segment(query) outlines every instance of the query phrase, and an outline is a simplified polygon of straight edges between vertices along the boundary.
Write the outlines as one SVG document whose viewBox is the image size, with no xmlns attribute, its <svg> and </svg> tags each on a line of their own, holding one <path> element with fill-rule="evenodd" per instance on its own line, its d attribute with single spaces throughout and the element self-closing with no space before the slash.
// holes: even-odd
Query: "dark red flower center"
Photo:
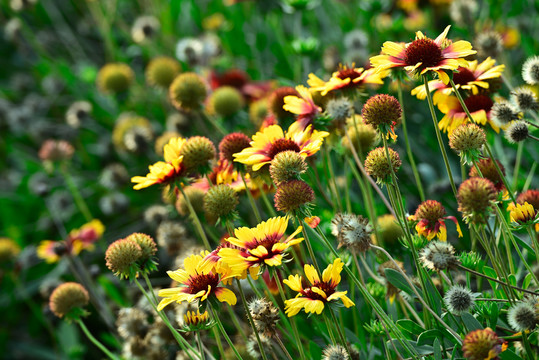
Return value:
<svg viewBox="0 0 539 360">
<path fill-rule="evenodd" d="M 318 282 L 311 286 L 313 287 L 317 287 L 325 292 L 326 296 L 328 297 L 334 293 L 336 288 L 329 283 L 323 282 Z M 317 293 L 313 291 L 312 291 L 311 287 L 304 287 L 304 290 L 300 292 L 304 295 L 304 296 L 314 300 L 320 300 L 324 302 L 328 302 L 327 301 L 324 297 Z"/>
<path fill-rule="evenodd" d="M 408 45 L 405 51 L 405 62 L 409 65 L 415 65 L 420 62 L 422 63 L 420 69 L 431 67 L 439 66 L 439 63 L 443 60 L 441 47 L 432 40 L 427 38 L 423 39 L 418 39 L 414 41 Z"/>
<path fill-rule="evenodd" d="M 268 152 L 268 155 L 272 160 L 278 153 L 289 150 L 299 153 L 301 150 L 298 144 L 293 141 L 289 139 L 287 139 L 281 138 L 276 140 L 272 143 L 270 148 Z"/>
<path fill-rule="evenodd" d="M 488 96 L 482 95 L 473 95 L 464 100 L 464 102 L 470 113 L 472 113 L 476 111 L 483 110 L 487 112 L 490 111 L 494 103 L 493 102 Z M 461 111 L 465 111 L 462 109 L 461 107 Z"/>
<path fill-rule="evenodd" d="M 465 85 L 471 82 L 476 80 L 476 78 L 472 71 L 466 68 L 460 67 L 459 66 L 458 71 L 458 72 L 453 74 L 453 80 L 456 85 Z"/>
<path fill-rule="evenodd" d="M 338 78 L 343 80 L 349 78 L 350 78 L 351 81 L 361 76 L 359 75 L 362 75 L 353 68 L 344 67 L 339 70 L 337 76 Z"/>
<path fill-rule="evenodd" d="M 207 290 L 209 285 L 214 290 L 216 289 L 219 283 L 219 276 L 216 274 L 210 273 L 208 274 L 198 274 L 190 277 L 187 284 L 189 289 L 189 294 L 195 294 L 203 290 Z"/>
</svg>

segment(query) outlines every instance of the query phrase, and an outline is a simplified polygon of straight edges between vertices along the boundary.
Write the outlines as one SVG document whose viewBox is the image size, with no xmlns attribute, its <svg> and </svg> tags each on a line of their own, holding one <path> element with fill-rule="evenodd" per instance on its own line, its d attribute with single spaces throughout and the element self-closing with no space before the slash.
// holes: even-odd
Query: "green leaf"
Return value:
<svg viewBox="0 0 539 360">
<path fill-rule="evenodd" d="M 97 280 L 98 282 L 103 288 L 108 296 L 119 305 L 122 307 L 126 307 L 130 306 L 129 302 L 126 300 L 124 298 L 121 291 L 110 281 L 110 279 L 105 276 L 100 276 Z"/>
<path fill-rule="evenodd" d="M 311 354 L 311 358 L 316 359 L 320 359 L 322 356 L 322 351 L 320 347 L 313 341 L 310 341 L 309 344 L 309 353 Z"/>
<path fill-rule="evenodd" d="M 433 344 L 435 339 L 442 338 L 443 334 L 440 330 L 436 329 L 432 329 L 430 330 L 424 331 L 424 332 L 420 334 L 417 340 L 417 344 L 418 346 L 427 345 L 431 345 Z"/>
<path fill-rule="evenodd" d="M 498 355 L 500 359 L 505 360 L 521 360 L 523 359 L 511 350 L 509 348 Z"/>
<path fill-rule="evenodd" d="M 388 281 L 393 285 L 399 289 L 411 295 L 413 295 L 413 290 L 404 277 L 399 271 L 392 269 L 389 268 L 385 269 L 385 274 Z"/>
<path fill-rule="evenodd" d="M 498 321 L 499 312 L 498 303 L 497 305 L 496 303 L 492 305 L 490 309 L 489 324 L 492 329 L 495 329 Z"/>
<path fill-rule="evenodd" d="M 435 360 L 442 360 L 441 346 L 440 342 L 438 338 L 437 337 L 434 341 L 433 347 L 434 351 L 434 356 Z"/>
<path fill-rule="evenodd" d="M 425 329 L 416 323 L 411 320 L 407 319 L 402 319 L 397 321 L 397 326 L 403 330 L 409 333 L 414 335 L 416 334 L 420 334 L 425 331 Z"/>
<path fill-rule="evenodd" d="M 478 329 L 482 329 L 484 328 L 481 324 L 474 316 L 469 313 L 463 313 L 461 316 L 462 320 L 469 331 L 478 330 Z"/>
<path fill-rule="evenodd" d="M 533 278 L 533 274 L 532 273 L 528 273 L 525 277 L 524 281 L 523 282 L 523 289 L 527 289 L 529 286 Z"/>
</svg>

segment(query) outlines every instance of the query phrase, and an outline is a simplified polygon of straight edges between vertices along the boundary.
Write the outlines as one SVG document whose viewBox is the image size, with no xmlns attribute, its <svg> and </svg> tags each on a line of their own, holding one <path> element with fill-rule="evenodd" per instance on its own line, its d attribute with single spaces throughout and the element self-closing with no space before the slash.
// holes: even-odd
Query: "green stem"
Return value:
<svg viewBox="0 0 539 360">
<path fill-rule="evenodd" d="M 227 333 L 223 326 L 221 321 L 214 308 L 213 309 L 213 305 L 209 304 L 209 307 L 212 314 L 212 316 L 218 327 L 220 331 L 236 356 L 238 360 L 239 359 L 241 360 L 243 359 L 242 357 L 237 350 Z"/>
<path fill-rule="evenodd" d="M 212 328 L 214 336 L 215 337 L 219 353 L 221 357 L 221 359 L 226 359 L 226 357 L 222 343 L 219 332 L 219 330 L 215 327 Z"/>
<path fill-rule="evenodd" d="M 331 323 L 325 313 L 323 313 L 322 316 L 326 325 L 328 334 L 333 345 L 337 345 L 337 341 L 333 332 Z"/>
<path fill-rule="evenodd" d="M 517 188 L 518 182 L 518 176 L 520 168 L 521 159 L 523 151 L 523 142 L 519 142 L 518 144 L 516 157 L 513 175 L 513 179 L 512 186 L 513 188 Z"/>
<path fill-rule="evenodd" d="M 240 295 L 244 309 L 247 315 L 249 322 L 250 325 L 253 330 L 254 333 L 263 359 L 267 360 L 267 357 L 265 353 L 264 348 L 261 342 L 258 330 L 256 327 L 251 314 L 247 306 L 247 301 L 243 290 L 240 282 L 236 277 L 236 283 L 240 293 Z"/>
<path fill-rule="evenodd" d="M 326 156 L 327 162 L 327 166 L 329 171 L 330 183 L 330 188 L 333 187 L 333 191 L 335 195 L 336 201 L 338 208 L 338 209 L 341 213 L 343 209 L 342 204 L 341 197 L 339 196 L 337 184 L 330 153 L 329 150 L 328 146 L 324 146 L 324 151 Z"/>
<path fill-rule="evenodd" d="M 457 190 L 454 181 L 451 169 L 446 151 L 442 139 L 433 103 L 432 95 L 429 89 L 427 74 L 423 74 L 423 79 L 425 86 L 429 108 L 433 122 L 436 135 L 439 146 L 442 153 L 443 158 L 445 166 L 447 171 L 451 186 L 455 196 L 455 198 L 457 194 Z"/>
<path fill-rule="evenodd" d="M 288 360 L 293 360 L 292 357 L 288 351 L 285 346 L 282 342 L 282 341 L 278 335 L 277 334 L 274 338 L 277 343 L 281 349 L 284 353 Z"/>
<path fill-rule="evenodd" d="M 307 233 L 305 228 L 306 224 L 304 222 L 302 226 L 302 221 L 298 215 L 296 213 L 295 217 L 299 227 L 300 225 L 304 239 L 304 243 L 305 243 L 312 261 L 315 267 L 316 271 L 320 274 L 321 274 L 319 265 L 318 264 L 311 244 Z"/>
<path fill-rule="evenodd" d="M 197 214 L 192 205 L 189 198 L 186 195 L 181 184 L 178 184 L 177 187 L 180 191 L 183 196 L 185 201 L 187 205 L 192 218 L 192 220 L 198 233 L 202 240 L 207 250 L 211 250 L 211 246 L 210 245 L 207 237 L 201 224 Z"/>
<path fill-rule="evenodd" d="M 67 169 L 63 166 L 60 166 L 61 172 L 65 180 L 66 184 L 74 199 L 77 206 L 83 215 L 86 221 L 90 222 L 93 218 L 89 209 L 84 199 L 80 193 L 77 187 Z M 67 166 L 67 164 L 64 165 Z"/>
<path fill-rule="evenodd" d="M 250 204 L 253 210 L 257 223 L 260 223 L 262 220 L 259 210 L 255 202 L 251 192 L 247 185 L 243 172 L 239 172 L 239 174 L 241 178 L 244 185 L 245 191 L 247 195 Z"/>
<path fill-rule="evenodd" d="M 345 348 L 351 358 L 352 358 L 351 354 L 343 329 L 341 329 L 341 324 L 337 319 L 332 309 L 328 308 L 331 318 L 336 329 L 341 342 L 343 347 Z"/>
<path fill-rule="evenodd" d="M 195 334 L 196 339 L 199 351 L 200 357 L 201 355 L 201 360 L 205 360 L 205 356 L 203 346 L 200 335 L 200 331 L 196 331 Z"/>
<path fill-rule="evenodd" d="M 505 286 L 510 287 L 516 290 L 532 295 L 536 296 L 539 294 L 534 292 L 511 285 L 502 281 L 468 268 L 463 266 L 463 265 L 458 264 L 457 267 L 474 275 L 482 277 L 490 281 L 492 281 Z"/>
<path fill-rule="evenodd" d="M 108 350 L 103 344 L 94 337 L 85 325 L 81 319 L 76 320 L 77 324 L 78 323 L 82 330 L 91 342 L 95 345 L 112 360 L 120 360 L 120 358 L 115 355 Z"/>
</svg>

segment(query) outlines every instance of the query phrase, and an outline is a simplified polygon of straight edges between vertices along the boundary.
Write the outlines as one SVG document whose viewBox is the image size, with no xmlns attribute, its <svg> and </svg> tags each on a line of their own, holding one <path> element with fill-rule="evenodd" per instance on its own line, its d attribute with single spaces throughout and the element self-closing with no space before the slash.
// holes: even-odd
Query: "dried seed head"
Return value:
<svg viewBox="0 0 539 360">
<path fill-rule="evenodd" d="M 332 99 L 327 102 L 325 110 L 327 114 L 337 125 L 337 127 L 346 123 L 346 119 L 350 118 L 353 114 L 353 104 L 349 99 L 345 98 L 340 98 L 336 99 Z"/>
<path fill-rule="evenodd" d="M 539 110 L 539 102 L 535 93 L 530 88 L 526 87 L 520 87 L 511 92 L 511 99 L 521 111 L 535 111 Z"/>
<path fill-rule="evenodd" d="M 364 122 L 383 132 L 387 131 L 387 127 L 393 127 L 400 124 L 402 113 L 402 109 L 398 100 L 392 96 L 384 94 L 378 94 L 367 100 L 362 109 L 362 115 Z M 382 129 L 384 125 L 386 128 Z"/>
<path fill-rule="evenodd" d="M 458 259 L 454 254 L 455 250 L 453 246 L 447 242 L 437 241 L 432 241 L 425 247 L 421 250 L 420 255 L 420 260 L 424 266 L 430 269 L 437 271 L 453 268 L 458 263 Z"/>
<path fill-rule="evenodd" d="M 365 161 L 365 169 L 368 174 L 376 178 L 376 181 L 380 183 L 387 183 L 391 181 L 391 175 L 392 171 L 396 173 L 400 167 L 402 163 L 397 152 L 390 148 L 388 148 L 390 162 L 386 155 L 385 147 L 379 147 L 369 152 Z"/>
<path fill-rule="evenodd" d="M 117 329 L 118 333 L 123 339 L 127 339 L 135 337 L 143 337 L 146 333 L 148 326 L 147 314 L 142 310 L 138 308 L 133 307 L 129 308 L 123 308 L 118 312 L 118 316 L 116 322 Z"/>
<path fill-rule="evenodd" d="M 76 101 L 70 105 L 65 115 L 67 124 L 74 128 L 79 128 L 83 121 L 87 120 L 92 110 L 92 104 L 86 101 Z"/>
<path fill-rule="evenodd" d="M 371 245 L 371 234 L 373 229 L 368 220 L 360 215 L 338 213 L 333 219 L 331 223 L 332 230 L 332 234 L 337 237 L 338 243 L 339 243 L 338 248 L 345 247 L 354 254 L 367 251 Z"/>
<path fill-rule="evenodd" d="M 523 65 L 522 70 L 522 76 L 525 82 L 531 85 L 535 85 L 539 83 L 539 56 L 536 55 L 528 58 Z"/>
<path fill-rule="evenodd" d="M 527 139 L 529 135 L 529 131 L 528 126 L 524 121 L 513 121 L 505 130 L 505 137 L 508 142 L 513 143 L 518 143 Z"/>
<path fill-rule="evenodd" d="M 129 180 L 129 175 L 125 166 L 119 163 L 113 163 L 106 166 L 101 173 L 99 179 L 99 183 L 103 186 L 108 189 L 117 189 L 126 184 Z"/>
<path fill-rule="evenodd" d="M 177 109 L 192 110 L 197 110 L 205 99 L 207 94 L 206 84 L 202 78 L 197 74 L 192 72 L 188 72 L 179 75 L 174 79 L 169 88 L 169 97 L 171 102 Z"/>
<path fill-rule="evenodd" d="M 519 119 L 519 114 L 516 108 L 510 103 L 506 101 L 501 101 L 494 104 L 491 109 L 491 116 L 493 121 L 495 121 L 498 126 L 503 126 L 507 124 L 512 121 Z"/>
<path fill-rule="evenodd" d="M 474 0 L 456 0 L 451 2 L 449 11 L 451 19 L 456 23 L 460 25 L 466 25 L 474 22 L 476 14 L 478 10 L 478 3 Z"/>
<path fill-rule="evenodd" d="M 225 183 L 220 185 L 212 186 L 208 191 L 204 197 L 203 204 L 205 212 L 211 217 L 216 219 L 219 218 L 228 218 L 233 216 L 235 209 L 239 202 L 237 192 Z"/>
<path fill-rule="evenodd" d="M 153 133 L 151 128 L 139 126 L 134 126 L 126 131 L 123 137 L 123 147 L 128 151 L 134 153 L 142 153 L 147 151 L 153 139 Z"/>
<path fill-rule="evenodd" d="M 180 250 L 181 250 L 184 244 L 187 240 L 187 231 L 185 227 L 180 223 L 174 221 L 164 220 L 158 227 L 156 231 L 156 238 L 158 243 L 160 247 L 165 248 L 169 254 L 176 254 Z"/>
<path fill-rule="evenodd" d="M 347 351 L 343 346 L 339 345 L 330 345 L 324 349 L 323 354 L 322 360 L 349 360 L 348 352 Z"/>
<path fill-rule="evenodd" d="M 477 49 L 479 58 L 485 58 L 489 57 L 496 58 L 503 50 L 503 40 L 501 36 L 498 32 L 492 30 L 488 30 L 480 33 L 476 38 L 474 42 L 474 47 Z"/>
<path fill-rule="evenodd" d="M 275 208 L 279 211 L 287 213 L 291 213 L 305 206 L 307 206 L 314 201 L 314 191 L 308 184 L 301 180 L 293 180 L 280 183 L 278 187 L 274 198 Z"/>
<path fill-rule="evenodd" d="M 136 18 L 131 29 L 131 35 L 133 39 L 136 43 L 141 43 L 145 41 L 149 40 L 155 36 L 158 32 L 160 28 L 160 24 L 158 19 L 156 17 L 147 15 Z"/>
<path fill-rule="evenodd" d="M 509 323 L 514 330 L 518 332 L 523 332 L 529 330 L 533 330 L 538 322 L 538 318 L 537 311 L 533 303 L 529 301 L 524 301 L 516 304 L 510 308 L 507 315 Z"/>
<path fill-rule="evenodd" d="M 299 179 L 302 174 L 306 172 L 307 168 L 307 164 L 302 156 L 298 153 L 294 151 L 284 151 L 277 154 L 272 161 L 269 168 L 270 175 L 273 181 L 277 186 L 283 182 Z"/>
<path fill-rule="evenodd" d="M 257 330 L 258 331 L 269 337 L 275 336 L 276 331 L 276 325 L 279 318 L 279 312 L 277 308 L 269 301 L 265 298 L 257 298 L 248 303 L 248 307 L 252 317 Z"/>
<path fill-rule="evenodd" d="M 49 300 L 49 306 L 52 312 L 57 316 L 61 318 L 71 313 L 73 309 L 85 307 L 89 301 L 89 295 L 86 289 L 81 284 L 73 282 L 68 282 L 58 286 L 51 294 Z"/>
<path fill-rule="evenodd" d="M 444 297 L 444 301 L 446 305 L 448 310 L 451 314 L 460 315 L 465 312 L 468 312 L 474 306 L 475 302 L 475 298 L 470 290 L 459 285 L 455 285 L 450 288 L 447 292 Z"/>
<path fill-rule="evenodd" d="M 42 145 L 39 151 L 39 156 L 41 160 L 54 161 L 62 161 L 71 159 L 74 153 L 74 149 L 71 144 L 64 140 L 46 140 Z"/>
<path fill-rule="evenodd" d="M 156 254 L 157 250 L 157 246 L 155 242 L 151 236 L 141 233 L 133 233 L 125 239 L 130 240 L 136 243 L 140 246 L 142 254 L 140 258 L 141 261 L 145 261 L 151 258 Z"/>
<path fill-rule="evenodd" d="M 166 206 L 160 205 L 153 205 L 145 210 L 143 217 L 146 224 L 154 228 L 155 228 L 162 222 L 168 219 L 169 211 Z"/>
</svg>

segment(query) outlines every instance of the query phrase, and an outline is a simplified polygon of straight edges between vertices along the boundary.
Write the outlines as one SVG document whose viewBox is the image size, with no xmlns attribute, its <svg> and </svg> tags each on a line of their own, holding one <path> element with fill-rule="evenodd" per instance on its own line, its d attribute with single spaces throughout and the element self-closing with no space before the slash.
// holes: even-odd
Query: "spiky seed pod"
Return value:
<svg viewBox="0 0 539 360">
<path fill-rule="evenodd" d="M 334 121 L 337 128 L 339 128 L 347 122 L 345 121 L 353 115 L 353 104 L 349 99 L 345 98 L 340 98 L 336 99 L 332 99 L 327 102 L 325 109 L 327 115 Z"/>
<path fill-rule="evenodd" d="M 522 70 L 522 76 L 524 81 L 530 85 L 537 85 L 539 82 L 539 56 L 536 55 L 528 58 L 523 65 Z"/>
<path fill-rule="evenodd" d="M 160 205 L 152 205 L 144 211 L 143 217 L 146 224 L 154 228 L 158 226 L 162 222 L 168 219 L 169 215 L 169 211 L 166 206 Z"/>
<path fill-rule="evenodd" d="M 106 265 L 115 275 L 121 278 L 128 278 L 136 273 L 137 269 L 136 268 L 137 261 L 141 259 L 143 253 L 140 245 L 130 239 L 121 239 L 110 244 L 105 254 Z"/>
<path fill-rule="evenodd" d="M 152 39 L 158 32 L 160 28 L 160 24 L 158 19 L 153 16 L 140 16 L 135 20 L 131 29 L 131 35 L 133 39 L 136 43 L 141 43 L 148 40 Z"/>
<path fill-rule="evenodd" d="M 505 137 L 507 141 L 513 144 L 521 142 L 527 139 L 529 135 L 529 131 L 528 126 L 525 121 L 513 121 L 505 130 Z"/>
<path fill-rule="evenodd" d="M 172 138 L 181 137 L 182 137 L 180 133 L 171 131 L 165 131 L 163 134 L 156 138 L 154 146 L 154 149 L 157 155 L 161 157 L 164 155 L 164 147 Z"/>
<path fill-rule="evenodd" d="M 392 214 L 387 214 L 378 217 L 377 221 L 378 229 L 378 235 L 380 238 L 380 243 L 391 245 L 397 243 L 398 239 L 402 237 L 404 233 L 401 227 L 398 223 L 396 218 Z"/>
<path fill-rule="evenodd" d="M 246 343 L 246 350 L 249 356 L 255 359 L 261 359 L 263 358 L 260 352 L 260 349 L 258 345 L 257 340 L 254 334 L 252 334 Z M 262 334 L 258 334 L 265 353 L 268 354 L 274 353 L 275 351 L 273 348 L 271 338 L 266 336 Z M 231 356 L 227 356 L 227 358 L 232 358 L 235 356 L 231 354 Z"/>
<path fill-rule="evenodd" d="M 458 259 L 454 254 L 455 250 L 453 246 L 447 242 L 437 241 L 431 241 L 426 247 L 421 250 L 420 255 L 420 261 L 426 268 L 437 271 L 454 268 L 458 263 Z"/>
<path fill-rule="evenodd" d="M 285 151 L 277 154 L 272 161 L 269 168 L 270 175 L 274 183 L 278 186 L 283 182 L 286 182 L 292 180 L 298 180 L 303 173 L 305 173 L 308 167 L 304 158 L 298 153 L 294 151 Z"/>
<path fill-rule="evenodd" d="M 480 160 L 476 163 L 483 177 L 491 181 L 494 185 L 497 191 L 505 189 L 504 183 L 493 162 L 491 158 L 486 158 Z M 481 177 L 476 167 L 472 167 L 470 170 L 469 175 L 471 177 Z M 505 176 L 505 169 L 503 165 L 497 159 L 496 162 L 500 169 L 503 175 Z"/>
<path fill-rule="evenodd" d="M 151 258 L 156 254 L 157 250 L 157 246 L 155 242 L 151 236 L 141 233 L 133 233 L 125 239 L 130 240 L 136 243 L 140 246 L 142 253 L 141 258 L 140 256 L 140 261 L 145 261 Z"/>
<path fill-rule="evenodd" d="M 449 11 L 451 19 L 456 23 L 460 25 L 466 25 L 474 22 L 476 14 L 478 9 L 478 3 L 474 0 L 456 0 L 451 2 Z"/>
<path fill-rule="evenodd" d="M 284 101 L 285 96 L 299 96 L 299 94 L 294 88 L 290 87 L 280 87 L 274 91 L 271 95 L 269 99 L 269 108 L 271 112 L 277 119 L 281 120 L 289 118 L 293 116 L 293 114 L 283 109 Z"/>
<path fill-rule="evenodd" d="M 455 285 L 450 288 L 447 292 L 444 297 L 444 301 L 448 310 L 451 314 L 460 315 L 465 312 L 468 312 L 475 304 L 475 298 L 470 290 L 459 285 Z"/>
<path fill-rule="evenodd" d="M 120 192 L 113 192 L 105 195 L 99 199 L 99 206 L 102 212 L 106 215 L 113 215 L 124 212 L 128 208 L 129 204 L 129 198 L 124 194 Z"/>
<path fill-rule="evenodd" d="M 197 171 L 201 173 L 205 173 L 211 165 L 208 163 L 216 157 L 216 149 L 211 140 L 206 137 L 200 136 L 193 136 L 188 139 L 180 149 L 180 155 L 183 155 L 183 163 L 187 172 Z"/>
<path fill-rule="evenodd" d="M 313 189 L 308 184 L 301 180 L 291 180 L 280 184 L 277 188 L 274 200 L 275 208 L 279 211 L 287 213 L 292 213 L 301 208 L 308 205 L 313 202 L 315 197 Z"/>
<path fill-rule="evenodd" d="M 169 88 L 169 97 L 172 104 L 178 109 L 191 110 L 195 110 L 199 109 L 203 101 L 205 100 L 207 93 L 206 85 L 202 78 L 197 74 L 192 72 L 188 72 L 179 75 L 174 79 Z"/>
<path fill-rule="evenodd" d="M 349 360 L 348 352 L 347 351 L 343 346 L 339 345 L 328 345 L 324 350 L 322 356 L 322 360 Z"/>
<path fill-rule="evenodd" d="M 367 173 L 375 178 L 378 183 L 387 183 L 391 181 L 391 177 L 392 169 L 396 174 L 402 163 L 397 152 L 390 148 L 388 148 L 390 162 L 386 155 L 385 147 L 379 147 L 369 152 L 365 161 L 365 169 Z"/>
<path fill-rule="evenodd" d="M 332 219 L 333 232 L 339 228 L 337 238 L 339 244 L 337 248 L 345 247 L 354 254 L 365 252 L 371 247 L 371 239 L 372 227 L 366 218 L 362 217 L 361 215 L 345 214 L 337 214 L 333 220 Z"/>
<path fill-rule="evenodd" d="M 160 56 L 152 59 L 148 64 L 145 71 L 146 82 L 152 86 L 157 86 L 163 88 L 168 89 L 171 84 L 181 71 L 181 67 L 177 60 L 173 58 L 164 56 Z"/>
<path fill-rule="evenodd" d="M 129 308 L 123 308 L 118 312 L 118 316 L 116 321 L 116 325 L 118 333 L 123 339 L 128 339 L 134 337 L 144 337 L 147 331 L 148 325 L 147 314 L 142 310 L 135 307 Z"/>
<path fill-rule="evenodd" d="M 371 125 L 383 133 L 386 133 L 391 126 L 391 128 L 400 124 L 402 113 L 402 109 L 398 100 L 392 96 L 384 94 L 378 94 L 367 100 L 362 109 L 362 116 L 365 123 Z"/>
<path fill-rule="evenodd" d="M 538 322 L 538 318 L 537 311 L 532 303 L 528 301 L 524 301 L 516 304 L 510 308 L 507 315 L 508 321 L 511 326 L 515 331 L 519 332 L 523 332 L 529 330 L 533 330 Z"/>
<path fill-rule="evenodd" d="M 269 337 L 273 337 L 276 332 L 276 325 L 279 318 L 279 312 L 277 308 L 269 301 L 265 298 L 257 298 L 249 302 L 248 307 L 254 322 L 256 329 L 261 333 Z"/>
<path fill-rule="evenodd" d="M 511 92 L 511 99 L 521 111 L 535 111 L 539 110 L 539 102 L 536 95 L 530 88 L 526 87 L 520 87 Z"/>
<path fill-rule="evenodd" d="M 133 71 L 127 64 L 121 63 L 110 63 L 103 66 L 99 71 L 97 77 L 97 86 L 100 91 L 106 94 L 115 94 L 123 92 L 129 88 L 133 81 L 135 76 Z"/>
<path fill-rule="evenodd" d="M 204 197 L 203 206 L 206 213 L 213 218 L 229 218 L 234 215 L 234 211 L 239 202 L 237 192 L 225 183 L 220 185 L 212 186 L 208 191 Z"/>
<path fill-rule="evenodd" d="M 478 52 L 478 56 L 483 59 L 488 57 L 497 58 L 499 54 L 503 51 L 503 40 L 501 36 L 498 32 L 492 30 L 488 30 L 480 33 L 476 38 L 474 42 L 474 46 Z"/>
<path fill-rule="evenodd" d="M 497 336 L 496 333 L 489 328 L 472 331 L 466 335 L 462 346 L 463 356 L 468 360 L 482 360 L 486 359 L 497 360 L 499 359 L 497 355 L 502 352 L 504 341 Z"/>
<path fill-rule="evenodd" d="M 235 88 L 230 86 L 222 86 L 214 91 L 211 95 L 209 99 L 209 103 L 210 109 L 221 116 L 226 117 L 233 115 L 239 111 L 244 105 L 244 101 L 243 97 L 239 91 Z"/>
<path fill-rule="evenodd" d="M 99 183 L 103 186 L 108 189 L 117 189 L 122 186 L 126 184 L 129 180 L 129 175 L 125 166 L 119 163 L 113 163 L 106 166 L 101 173 L 99 177 Z"/>
<path fill-rule="evenodd" d="M 458 205 L 458 209 L 463 215 L 466 222 L 476 223 L 484 223 L 491 212 L 493 204 L 497 197 L 497 192 L 493 183 L 487 179 L 476 177 L 465 180 L 459 187 L 457 195 Z"/>
<path fill-rule="evenodd" d="M 52 312 L 57 316 L 61 318 L 65 316 L 69 316 L 71 312 L 78 308 L 83 308 L 89 303 L 89 295 L 86 289 L 81 284 L 73 282 L 68 282 L 60 285 L 51 293 L 49 300 L 49 306 Z"/>
<path fill-rule="evenodd" d="M 242 133 L 238 132 L 234 132 L 229 134 L 224 137 L 219 144 L 219 158 L 224 159 L 232 163 L 234 162 L 233 154 L 239 153 L 244 149 L 250 146 L 251 139 L 246 135 Z"/>
<path fill-rule="evenodd" d="M 452 149 L 458 152 L 471 151 L 476 150 L 480 150 L 486 141 L 486 135 L 483 129 L 475 124 L 471 123 L 466 123 L 458 126 L 449 136 L 449 144 Z"/>
<path fill-rule="evenodd" d="M 510 122 L 519 119 L 519 113 L 517 109 L 510 103 L 506 101 L 495 102 L 491 109 L 491 117 L 494 122 L 499 126 L 504 126 Z"/>
<path fill-rule="evenodd" d="M 185 196 L 188 198 L 196 213 L 199 213 L 203 211 L 203 200 L 205 194 L 203 190 L 197 187 L 189 186 L 184 189 Z M 177 211 L 181 215 L 185 216 L 189 214 L 189 209 L 183 194 L 180 193 L 177 198 L 175 205 Z"/>
<path fill-rule="evenodd" d="M 65 116 L 66 120 L 66 123 L 70 126 L 74 128 L 79 128 L 83 121 L 87 120 L 92 110 L 92 104 L 87 101 L 76 101 L 70 105 L 67 111 Z"/>
<path fill-rule="evenodd" d="M 0 263 L 6 262 L 11 260 L 15 258 L 20 252 L 20 246 L 11 239 L 7 238 L 0 238 Z"/>
<path fill-rule="evenodd" d="M 132 113 L 122 113 L 117 120 L 114 126 L 112 134 L 112 142 L 115 148 L 125 151 L 126 147 L 125 138 L 127 133 L 131 130 L 137 128 L 145 128 L 143 137 L 147 136 L 147 133 L 152 133 L 152 139 L 153 137 L 153 132 L 151 124 L 149 120 L 145 118 Z"/>
<path fill-rule="evenodd" d="M 363 123 L 359 123 L 355 126 L 353 123 L 347 126 L 347 131 L 351 141 L 356 151 L 361 153 L 365 153 L 373 147 L 379 141 L 379 137 L 378 133 L 372 125 L 367 124 Z M 342 138 L 342 143 L 345 148 L 350 151 L 352 150 L 350 143 L 347 136 Z"/>
</svg>

